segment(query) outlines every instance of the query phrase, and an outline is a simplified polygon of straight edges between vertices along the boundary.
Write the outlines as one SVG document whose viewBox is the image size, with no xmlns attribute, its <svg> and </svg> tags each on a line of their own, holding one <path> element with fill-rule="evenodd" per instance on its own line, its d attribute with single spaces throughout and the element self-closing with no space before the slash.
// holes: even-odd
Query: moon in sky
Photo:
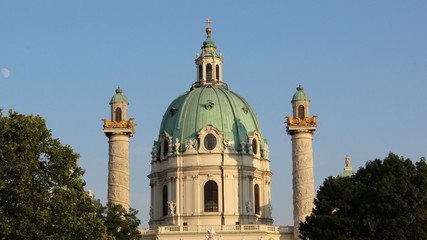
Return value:
<svg viewBox="0 0 427 240">
<path fill-rule="evenodd" d="M 10 75 L 10 71 L 6 68 L 2 68 L 1 70 L 0 68 L 1 73 L 4 78 L 8 78 Z"/>
</svg>

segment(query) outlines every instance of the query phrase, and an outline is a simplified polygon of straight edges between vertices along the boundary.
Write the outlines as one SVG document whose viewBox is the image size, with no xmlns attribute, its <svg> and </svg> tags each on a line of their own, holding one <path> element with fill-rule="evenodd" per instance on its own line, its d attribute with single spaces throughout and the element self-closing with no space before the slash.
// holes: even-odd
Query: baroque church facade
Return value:
<svg viewBox="0 0 427 240">
<path fill-rule="evenodd" d="M 311 213 L 313 207 L 314 189 L 312 146 L 312 137 L 317 127 L 316 116 L 309 117 L 309 98 L 300 85 L 292 99 L 293 115 L 287 117 L 286 128 L 292 140 L 294 225 L 294 226 L 273 226 L 270 185 L 271 181 L 270 161 L 267 141 L 263 138 L 256 114 L 246 100 L 228 88 L 222 77 L 222 57 L 211 38 L 211 31 L 208 18 L 206 31 L 207 37 L 195 60 L 197 81 L 191 84 L 191 89 L 177 97 L 167 108 L 160 126 L 158 139 L 154 141 L 151 154 L 151 172 L 148 176 L 151 189 L 151 199 L 149 229 L 141 229 L 144 240 L 188 239 L 231 240 L 285 240 L 297 239 L 299 222 Z M 119 87 L 111 100 L 111 120 L 104 119 L 104 131 L 109 140 L 108 200 L 129 209 L 129 140 L 134 134 L 133 118 L 127 119 L 127 109 L 128 101 Z"/>
</svg>

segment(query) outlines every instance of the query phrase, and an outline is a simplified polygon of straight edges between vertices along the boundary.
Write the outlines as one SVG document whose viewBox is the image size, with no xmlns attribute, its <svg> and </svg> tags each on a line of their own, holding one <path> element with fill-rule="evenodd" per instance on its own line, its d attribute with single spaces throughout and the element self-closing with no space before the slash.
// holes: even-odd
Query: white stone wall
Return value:
<svg viewBox="0 0 427 240">
<path fill-rule="evenodd" d="M 203 57 L 205 58 L 198 59 L 196 60 L 197 76 L 197 81 L 195 82 L 199 82 L 199 66 L 200 64 L 203 68 L 203 76 L 201 80 L 201 82 L 206 82 L 207 78 L 206 73 L 206 66 L 209 62 L 212 66 L 212 78 L 215 82 L 216 81 L 222 82 L 222 65 L 223 61 L 221 58 L 215 57 Z M 219 67 L 219 80 L 215 79 L 217 78 L 216 73 L 216 65 L 220 66 Z"/>
<path fill-rule="evenodd" d="M 120 107 L 121 108 L 121 112 L 122 114 L 121 119 L 126 121 L 127 119 L 127 111 L 128 103 L 122 102 L 118 102 L 110 104 L 111 106 L 111 121 L 117 120 L 116 119 L 116 115 L 115 117 L 116 112 L 116 108 Z"/>
<path fill-rule="evenodd" d="M 149 176 L 153 194 L 151 205 L 153 212 L 149 227 L 173 225 L 182 226 L 185 222 L 188 226 L 205 225 L 235 225 L 237 221 L 241 224 L 272 224 L 271 214 L 267 210 L 270 203 L 270 186 L 272 174 L 269 170 L 269 160 L 256 158 L 249 154 L 225 153 L 185 154 L 174 155 L 160 161 L 152 162 L 152 172 Z M 204 184 L 210 180 L 215 181 L 218 186 L 218 212 L 204 212 Z M 168 185 L 168 199 L 176 203 L 176 216 L 162 216 L 162 191 L 164 185 Z M 260 214 L 255 215 L 254 187 L 255 183 L 259 185 Z M 252 205 L 249 213 L 247 208 L 248 200 Z"/>
</svg>

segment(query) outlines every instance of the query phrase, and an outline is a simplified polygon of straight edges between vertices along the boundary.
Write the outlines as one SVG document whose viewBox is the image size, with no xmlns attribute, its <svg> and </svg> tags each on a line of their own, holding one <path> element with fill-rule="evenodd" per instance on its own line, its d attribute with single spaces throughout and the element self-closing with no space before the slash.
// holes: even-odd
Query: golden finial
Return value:
<svg viewBox="0 0 427 240">
<path fill-rule="evenodd" d="M 211 32 L 210 23 L 212 23 L 212 21 L 208 18 L 205 22 L 208 26 L 207 25 L 206 32 L 209 38 Z"/>
</svg>

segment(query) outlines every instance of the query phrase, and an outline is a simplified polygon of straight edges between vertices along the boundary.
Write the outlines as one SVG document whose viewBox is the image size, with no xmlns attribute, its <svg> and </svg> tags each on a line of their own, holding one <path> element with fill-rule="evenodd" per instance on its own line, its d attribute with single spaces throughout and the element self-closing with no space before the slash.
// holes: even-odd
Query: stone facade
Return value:
<svg viewBox="0 0 427 240">
<path fill-rule="evenodd" d="M 215 225 L 256 224 L 273 224 L 270 210 L 270 187 L 272 174 L 269 168 L 269 160 L 259 158 L 249 153 L 228 153 L 227 147 L 214 148 L 210 154 L 205 148 L 199 147 L 198 152 L 194 149 L 188 149 L 181 154 L 169 156 L 159 161 L 151 161 L 152 169 L 150 176 L 152 216 L 149 223 L 151 228 L 170 225 L 184 226 L 197 225 Z M 211 212 L 205 211 L 204 186 L 209 181 L 214 181 L 218 187 L 218 203 L 217 209 Z M 163 203 L 171 200 L 176 206 L 174 216 L 163 212 Z M 257 204 L 255 207 L 255 185 L 258 189 Z M 163 199 L 163 188 L 167 189 L 167 199 Z M 204 138 L 203 133 L 199 137 Z M 222 138 L 219 134 L 218 140 Z M 219 141 L 217 146 L 221 146 Z"/>
<path fill-rule="evenodd" d="M 291 240 L 298 239 L 299 222 L 312 212 L 314 196 L 312 137 L 317 127 L 316 116 L 309 118 L 309 99 L 300 85 L 292 101 L 293 109 L 293 119 L 288 116 L 287 133 L 292 136 L 292 141 L 294 226 L 273 226 L 270 185 L 272 174 L 270 167 L 269 151 L 266 139 L 262 138 L 257 118 L 247 102 L 241 97 L 228 91 L 228 85 L 222 81 L 222 57 L 216 54 L 216 47 L 210 36 L 211 31 L 208 18 L 207 39 L 203 44 L 202 53 L 195 61 L 197 70 L 197 81 L 191 85 L 190 91 L 180 96 L 187 96 L 191 93 L 198 97 L 188 99 L 205 99 L 201 102 L 184 99 L 174 101 L 165 113 L 161 126 L 159 137 L 152 148 L 151 157 L 151 173 L 147 176 L 150 180 L 151 198 L 149 229 L 140 229 L 144 240 L 194 240 L 198 239 L 213 240 Z M 109 160 L 108 201 L 129 208 L 129 139 L 134 133 L 132 118 L 123 125 L 107 125 L 108 121 L 104 118 L 104 132 L 109 138 Z M 114 99 L 124 99 L 111 102 L 111 121 L 127 121 L 127 100 L 118 88 Z M 205 120 L 201 125 L 193 119 Z M 191 129 L 188 134 L 185 129 Z"/>
</svg>

